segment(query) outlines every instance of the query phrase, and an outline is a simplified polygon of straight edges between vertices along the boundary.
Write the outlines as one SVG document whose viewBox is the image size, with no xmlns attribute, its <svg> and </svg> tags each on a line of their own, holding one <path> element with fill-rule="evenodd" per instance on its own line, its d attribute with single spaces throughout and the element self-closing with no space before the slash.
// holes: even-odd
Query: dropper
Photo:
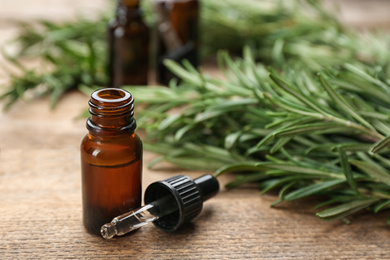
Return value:
<svg viewBox="0 0 390 260">
<path fill-rule="evenodd" d="M 201 211 L 203 206 L 203 202 L 216 195 L 219 190 L 219 184 L 217 179 L 211 175 L 204 175 L 193 180 L 189 177 L 184 175 L 178 175 L 162 181 L 155 182 L 148 186 L 145 192 L 144 200 L 146 205 L 137 209 L 133 210 L 114 218 L 110 223 L 104 224 L 101 228 L 101 235 L 106 239 L 110 239 L 116 235 L 120 236 L 137 229 L 151 222 L 157 227 L 164 231 L 171 232 L 175 231 L 184 224 L 194 219 Z"/>
</svg>

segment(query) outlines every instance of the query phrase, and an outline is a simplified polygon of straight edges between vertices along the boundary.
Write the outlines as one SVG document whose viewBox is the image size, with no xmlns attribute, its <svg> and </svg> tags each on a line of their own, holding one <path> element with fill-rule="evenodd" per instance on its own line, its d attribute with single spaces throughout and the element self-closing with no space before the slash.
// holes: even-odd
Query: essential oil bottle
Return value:
<svg viewBox="0 0 390 260">
<path fill-rule="evenodd" d="M 108 86 L 118 88 L 125 85 L 147 85 L 149 62 L 150 31 L 148 27 L 144 22 L 141 8 L 140 7 L 140 0 L 118 0 L 117 3 L 116 17 L 110 24 L 108 29 L 109 61 L 109 68 L 110 82 Z"/>
<path fill-rule="evenodd" d="M 157 82 L 167 85 L 172 78 L 178 79 L 174 74 L 167 69 L 163 63 L 166 58 L 181 63 L 182 60 L 186 59 L 196 68 L 199 64 L 198 58 L 199 40 L 199 0 L 154 0 L 154 8 L 157 19 L 156 30 L 157 64 L 156 66 Z"/>
<path fill-rule="evenodd" d="M 132 209 L 137 208 L 141 205 L 142 163 L 142 142 L 135 132 L 136 122 L 133 116 L 134 100 L 131 94 L 123 89 L 111 88 L 96 90 L 91 96 L 89 103 L 89 111 L 91 115 L 87 121 L 87 128 L 89 132 L 84 138 L 81 144 L 82 193 L 83 211 L 83 222 L 88 232 L 100 235 L 100 229 L 103 224 L 111 221 L 111 219 Z"/>
</svg>

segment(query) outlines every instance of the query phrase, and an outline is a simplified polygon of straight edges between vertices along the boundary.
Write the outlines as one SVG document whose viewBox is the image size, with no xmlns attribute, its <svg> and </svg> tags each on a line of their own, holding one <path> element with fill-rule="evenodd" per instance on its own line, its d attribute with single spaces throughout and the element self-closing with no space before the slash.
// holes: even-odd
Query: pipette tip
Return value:
<svg viewBox="0 0 390 260">
<path fill-rule="evenodd" d="M 117 234 L 117 230 L 116 226 L 112 223 L 106 223 L 108 224 L 104 224 L 101 228 L 101 233 L 102 237 L 106 239 L 110 239 L 116 235 Z"/>
</svg>

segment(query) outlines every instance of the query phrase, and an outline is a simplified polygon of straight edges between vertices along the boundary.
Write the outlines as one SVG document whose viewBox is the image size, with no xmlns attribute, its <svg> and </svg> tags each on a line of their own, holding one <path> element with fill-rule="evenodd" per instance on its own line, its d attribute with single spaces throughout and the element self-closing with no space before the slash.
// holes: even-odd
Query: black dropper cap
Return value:
<svg viewBox="0 0 390 260">
<path fill-rule="evenodd" d="M 154 221 L 153 224 L 160 229 L 167 232 L 173 232 L 180 228 L 183 224 L 192 221 L 201 211 L 203 206 L 203 202 L 216 195 L 219 190 L 219 183 L 217 179 L 211 175 L 204 175 L 193 180 L 189 177 L 184 175 L 178 175 L 165 180 L 152 183 L 146 189 L 144 197 L 145 204 L 148 204 L 160 198 L 170 195 L 172 196 L 172 203 L 176 203 L 178 210 L 175 211 Z"/>
</svg>

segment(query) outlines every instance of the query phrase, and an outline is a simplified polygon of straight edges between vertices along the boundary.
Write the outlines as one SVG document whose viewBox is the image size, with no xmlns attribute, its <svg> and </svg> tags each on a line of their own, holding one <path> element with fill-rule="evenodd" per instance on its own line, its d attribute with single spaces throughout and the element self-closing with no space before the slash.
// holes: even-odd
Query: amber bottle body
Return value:
<svg viewBox="0 0 390 260">
<path fill-rule="evenodd" d="M 177 78 L 164 66 L 163 61 L 166 59 L 174 60 L 180 63 L 184 59 L 188 60 L 196 68 L 199 64 L 198 52 L 199 46 L 199 4 L 198 0 L 154 0 L 154 6 L 157 17 L 157 35 L 156 39 L 157 43 L 157 64 L 156 73 L 158 82 L 167 85 L 172 78 Z"/>
<path fill-rule="evenodd" d="M 117 88 L 126 85 L 146 85 L 148 77 L 150 35 L 150 31 L 146 24 L 144 23 L 142 13 L 139 5 L 139 1 L 135 0 L 120 0 L 118 2 L 117 17 L 109 25 L 108 31 L 109 53 L 109 65 L 110 87 L 114 87 Z"/>
<path fill-rule="evenodd" d="M 81 144 L 82 192 L 83 212 L 83 223 L 89 233 L 100 234 L 100 229 L 102 225 L 112 220 L 112 218 L 137 207 L 141 206 L 142 164 L 142 142 L 135 133 L 135 121 L 133 117 L 133 105 L 131 94 L 120 89 L 104 89 L 93 93 L 90 102 L 90 110 L 91 116 L 87 122 L 87 128 L 89 132 L 84 138 Z"/>
</svg>

